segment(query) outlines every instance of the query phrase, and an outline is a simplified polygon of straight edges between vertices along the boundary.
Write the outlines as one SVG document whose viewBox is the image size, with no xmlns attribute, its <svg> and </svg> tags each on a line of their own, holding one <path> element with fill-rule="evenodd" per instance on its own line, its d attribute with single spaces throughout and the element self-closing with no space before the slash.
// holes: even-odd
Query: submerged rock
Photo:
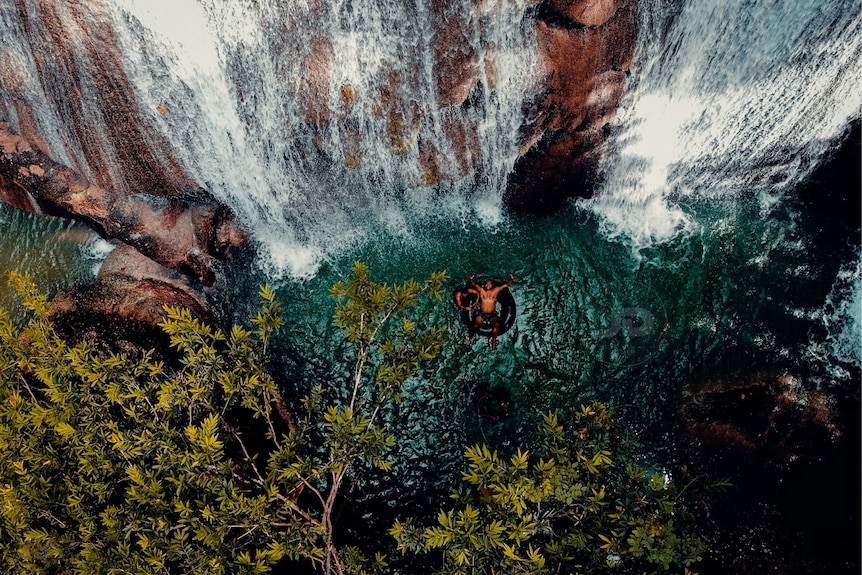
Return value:
<svg viewBox="0 0 862 575">
<path fill-rule="evenodd" d="M 765 464 L 769 463 L 780 464 L 808 458 L 815 458 L 829 451 L 843 434 L 834 397 L 824 392 L 806 388 L 800 378 L 789 374 L 762 374 L 743 381 L 722 381 L 706 385 L 697 391 L 686 391 L 682 407 L 682 415 L 685 429 L 701 448 L 713 450 L 732 458 L 750 458 Z"/>
<path fill-rule="evenodd" d="M 792 575 L 849 575 L 858 573 L 860 483 L 859 452 L 859 398 L 814 387 L 795 374 L 764 372 L 707 382 L 686 393 L 682 403 L 681 458 L 711 478 L 728 478 L 732 485 L 724 492 L 713 493 L 709 499 L 709 522 L 703 526 L 710 550 L 696 570 L 703 575 L 722 575 L 726 573 Z"/>
<path fill-rule="evenodd" d="M 488 387 L 486 384 L 477 384 L 472 391 L 472 400 L 477 415 L 494 423 L 498 422 L 508 417 L 514 407 L 514 403 L 508 390 L 501 386 Z"/>
</svg>

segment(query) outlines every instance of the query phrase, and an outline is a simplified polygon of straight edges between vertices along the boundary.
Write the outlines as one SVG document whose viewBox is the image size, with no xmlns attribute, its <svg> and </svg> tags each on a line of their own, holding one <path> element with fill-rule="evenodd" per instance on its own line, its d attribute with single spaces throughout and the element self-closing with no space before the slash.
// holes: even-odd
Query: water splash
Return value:
<svg viewBox="0 0 862 575">
<path fill-rule="evenodd" d="M 644 7 L 639 61 L 632 86 L 623 103 L 604 167 L 606 180 L 597 199 L 583 204 L 602 216 L 607 234 L 630 242 L 636 251 L 698 228 L 688 203 L 696 198 L 729 199 L 745 196 L 762 198 L 767 203 L 808 176 L 831 143 L 860 112 L 862 71 L 857 64 L 862 56 L 862 15 L 855 4 L 839 1 L 734 2 L 687 2 L 669 25 L 669 9 L 657 0 Z"/>
<path fill-rule="evenodd" d="M 819 318 L 826 336 L 822 338 L 813 338 L 808 349 L 809 354 L 826 369 L 828 375 L 835 381 L 846 381 L 853 377 L 848 368 L 862 369 L 862 253 L 857 248 L 856 261 L 847 262 L 839 271 L 832 288 L 820 313 Z"/>
</svg>

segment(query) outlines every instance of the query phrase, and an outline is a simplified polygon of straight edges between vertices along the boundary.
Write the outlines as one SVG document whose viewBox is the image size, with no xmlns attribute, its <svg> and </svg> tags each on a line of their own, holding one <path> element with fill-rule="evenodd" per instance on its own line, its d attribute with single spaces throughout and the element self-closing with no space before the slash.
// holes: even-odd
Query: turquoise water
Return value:
<svg viewBox="0 0 862 575">
<path fill-rule="evenodd" d="M 543 413 L 557 409 L 565 420 L 583 403 L 598 401 L 612 405 L 620 432 L 641 447 L 643 463 L 660 467 L 671 460 L 677 423 L 676 408 L 684 390 L 721 378 L 784 370 L 800 376 L 804 386 L 855 386 L 823 351 L 849 332 L 844 348 L 858 351 L 858 296 L 841 290 L 859 284 L 859 249 L 791 200 L 766 202 L 754 197 L 729 201 L 704 200 L 683 206 L 696 225 L 692 232 L 635 252 L 626 241 L 610 240 L 594 213 L 576 204 L 550 218 L 510 214 L 497 226 L 428 217 L 397 232 L 369 230 L 364 244 L 331 250 L 339 255 L 326 261 L 314 276 L 301 280 L 268 276 L 253 265 L 242 270 L 233 316 L 243 322 L 254 311 L 256 286 L 267 281 L 275 286 L 287 321 L 272 346 L 272 367 L 293 399 L 322 382 L 336 395 L 348 388 L 353 352 L 331 319 L 335 307 L 328 288 L 349 276 L 354 260 L 366 262 L 375 281 L 393 283 L 445 269 L 450 276 L 448 294 L 472 275 L 506 279 L 511 273 L 519 277 L 511 289 L 519 311 L 513 329 L 500 337 L 498 351 L 491 351 L 488 339 L 478 338 L 469 349 L 463 342 L 466 331 L 451 300 L 425 302 L 415 312 L 420 325 L 445 324 L 451 334 L 442 354 L 405 385 L 406 401 L 384 413 L 386 425 L 398 441 L 391 456 L 399 463 L 390 474 L 366 473 L 349 496 L 351 511 L 341 516 L 339 525 L 375 548 L 393 519 L 412 515 L 429 520 L 459 481 L 465 447 L 480 441 L 504 450 L 529 443 Z M 93 277 L 105 245 L 77 225 L 0 207 L 0 243 L 3 268 L 32 274 L 47 293 Z M 505 387 L 515 406 L 509 418 L 495 423 L 477 416 L 470 395 L 476 384 Z M 835 310 L 849 307 L 857 323 L 830 331 Z M 8 291 L 0 293 L 0 305 L 12 310 L 17 300 Z M 845 373 L 858 373 L 859 363 L 851 358 L 843 366 Z"/>
<path fill-rule="evenodd" d="M 64 219 L 47 217 L 19 210 L 0 202 L 0 293 L 0 309 L 11 311 L 18 322 L 26 318 L 19 308 L 20 299 L 7 283 L 6 274 L 10 270 L 29 275 L 45 293 L 50 295 L 64 287 L 92 280 L 110 246 L 87 227 Z"/>
<path fill-rule="evenodd" d="M 466 332 L 450 299 L 425 305 L 416 311 L 420 325 L 443 323 L 451 333 L 443 354 L 406 385 L 407 400 L 387 413 L 387 425 L 398 441 L 394 454 L 399 464 L 392 476 L 370 478 L 358 498 L 377 510 L 382 502 L 402 512 L 442 499 L 459 478 L 464 447 L 481 441 L 503 447 L 528 442 L 543 413 L 555 409 L 568 416 L 583 403 L 599 401 L 612 405 L 624 434 L 652 449 L 663 450 L 673 442 L 677 406 L 683 390 L 717 378 L 779 369 L 804 375 L 807 385 L 835 384 L 827 367 L 808 351 L 817 336 L 823 307 L 840 264 L 853 250 L 823 251 L 826 240 L 811 228 L 805 215 L 789 202 L 767 206 L 755 198 L 722 203 L 712 201 L 685 207 L 698 224 L 698 232 L 634 253 L 628 244 L 607 239 L 594 215 L 576 206 L 548 219 L 512 215 L 497 228 L 435 222 L 408 236 L 383 233 L 323 265 L 316 277 L 303 281 L 283 280 L 275 283 L 288 321 L 277 342 L 273 369 L 284 375 L 290 395 L 300 396 L 321 381 L 337 394 L 348 383 L 352 351 L 331 321 L 334 303 L 327 292 L 333 283 L 348 276 L 354 260 L 368 263 L 372 280 L 392 283 L 446 269 L 450 276 L 450 292 L 471 274 L 506 280 L 511 273 L 519 277 L 511 289 L 520 312 L 512 329 L 500 337 L 498 351 L 492 351 L 486 338 L 464 346 Z M 497 424 L 476 416 L 470 392 L 477 383 L 507 388 L 515 403 L 509 418 Z"/>
<path fill-rule="evenodd" d="M 366 262 L 375 281 L 394 283 L 444 270 L 450 275 L 449 293 L 470 275 L 506 279 L 511 273 L 519 277 L 511 289 L 518 307 L 518 319 L 493 352 L 486 338 L 478 338 L 469 349 L 464 343 L 466 332 L 450 299 L 425 303 L 415 312 L 420 325 L 445 324 L 451 334 L 442 354 L 406 385 L 407 400 L 386 414 L 388 427 L 399 441 L 394 454 L 400 464 L 392 476 L 370 480 L 378 488 L 362 491 L 369 506 L 385 502 L 400 509 L 427 505 L 430 496 L 441 498 L 458 481 L 462 452 L 467 445 L 480 441 L 502 446 L 528 442 L 543 413 L 555 408 L 565 416 L 586 402 L 610 403 L 627 435 L 657 449 L 673 441 L 676 407 L 684 389 L 721 377 L 783 369 L 805 376 L 806 385 L 847 385 L 823 356 L 812 351 L 826 347 L 835 336 L 824 329 L 827 310 L 855 300 L 835 292 L 836 277 L 859 262 L 857 253 L 840 237 L 827 233 L 791 200 L 768 205 L 754 198 L 729 202 L 704 201 L 684 207 L 697 223 L 696 231 L 636 252 L 624 241 L 609 240 L 592 212 L 577 205 L 549 218 L 510 214 L 497 227 L 433 218 L 397 234 L 387 231 L 370 232 L 366 243 L 345 249 L 322 265 L 316 275 L 303 281 L 251 273 L 241 280 L 243 297 L 234 313 L 236 322 L 248 318 L 257 303 L 251 298 L 258 283 L 274 283 L 287 321 L 273 349 L 273 370 L 282 376 L 290 396 L 298 397 L 321 381 L 336 393 L 348 383 L 352 350 L 330 320 L 335 306 L 328 292 L 332 284 L 349 276 L 354 260 Z M 31 274 L 47 293 L 92 278 L 106 247 L 91 233 L 77 225 L 0 206 L 0 251 L 3 269 Z M 505 387 L 515 406 L 509 418 L 497 424 L 478 417 L 470 399 L 475 384 Z M 13 310 L 18 299 L 7 289 L 0 291 L 0 306 Z"/>
</svg>

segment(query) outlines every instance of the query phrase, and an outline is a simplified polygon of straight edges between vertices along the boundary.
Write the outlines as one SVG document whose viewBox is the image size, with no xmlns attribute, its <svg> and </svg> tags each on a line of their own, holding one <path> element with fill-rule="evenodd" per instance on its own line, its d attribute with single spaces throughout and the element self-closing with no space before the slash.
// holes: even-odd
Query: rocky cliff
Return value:
<svg viewBox="0 0 862 575">
<path fill-rule="evenodd" d="M 18 208 L 84 221 L 105 237 L 128 246 L 167 269 L 166 276 L 178 271 L 202 286 L 214 284 L 219 262 L 247 238 L 230 212 L 189 176 L 176 154 L 182 142 L 169 142 L 153 124 L 153 110 L 145 110 L 130 79 L 108 1 L 18 0 L 0 10 L 4 32 L 25 41 L 0 48 L 0 199 Z M 372 90 L 373 110 L 386 124 L 386 136 L 394 153 L 403 154 L 415 146 L 424 170 L 421 186 L 471 176 L 479 133 L 459 110 L 475 105 L 470 95 L 495 90 L 499 72 L 495 45 L 477 29 L 510 11 L 535 35 L 537 61 L 523 63 L 538 75 L 522 106 L 519 158 L 504 198 L 514 208 L 550 212 L 568 197 L 589 195 L 607 129 L 623 91 L 637 36 L 637 0 L 472 0 L 461 2 L 433 0 L 428 20 L 428 51 L 433 86 L 427 100 L 442 110 L 442 127 L 456 160 L 445 167 L 438 145 L 416 131 L 428 109 L 404 91 L 415 89 L 415 77 L 394 70 Z M 307 22 L 284 20 L 284 45 L 271 47 L 277 54 L 295 44 L 303 75 L 294 90 L 305 124 L 318 132 L 312 143 L 326 153 L 323 134 L 337 123 L 346 149 L 369 136 L 346 121 L 346 112 L 359 96 L 351 84 L 342 85 L 336 102 L 332 100 L 333 69 L 338 56 L 332 41 L 313 25 L 327 9 L 323 2 L 309 2 Z M 358 168 L 362 159 L 343 149 L 345 166 Z M 252 94 L 240 85 L 236 94 L 245 110 Z M 310 41 L 289 40 L 304 29 Z M 239 65 L 236 54 L 229 65 Z"/>
</svg>

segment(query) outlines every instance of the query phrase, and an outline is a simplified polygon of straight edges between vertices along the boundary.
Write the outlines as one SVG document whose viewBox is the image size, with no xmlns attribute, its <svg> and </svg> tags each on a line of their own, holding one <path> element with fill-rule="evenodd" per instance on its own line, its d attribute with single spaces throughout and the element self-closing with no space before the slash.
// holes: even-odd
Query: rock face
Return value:
<svg viewBox="0 0 862 575">
<path fill-rule="evenodd" d="M 245 241 L 245 235 L 234 222 L 229 212 L 201 191 L 167 197 L 141 193 L 124 195 L 113 190 L 95 186 L 69 168 L 58 163 L 20 137 L 0 129 L 0 198 L 17 207 L 36 212 L 72 218 L 88 224 L 106 238 L 119 240 L 135 248 L 144 255 L 169 268 L 182 271 L 205 286 L 214 284 L 217 261 L 226 256 L 230 248 L 240 245 Z"/>
<path fill-rule="evenodd" d="M 276 57 L 290 56 L 296 45 L 303 47 L 294 55 L 301 63 L 301 79 L 283 87 L 299 104 L 301 118 L 315 135 L 315 147 L 335 128 L 342 133 L 344 162 L 349 168 L 362 166 L 359 144 L 365 134 L 346 120 L 348 111 L 357 107 L 358 89 L 373 92 L 370 114 L 383 123 L 392 154 L 403 155 L 416 146 L 423 173 L 419 185 L 432 186 L 443 180 L 475 177 L 480 139 L 477 125 L 466 121 L 483 96 L 498 88 L 497 47 L 481 30 L 503 14 L 521 15 L 522 25 L 535 28 L 539 59 L 524 66 L 542 71 L 534 92 L 524 105 L 519 158 L 505 198 L 511 207 L 552 212 L 566 197 L 589 194 L 601 148 L 624 86 L 637 34 L 636 0 L 433 0 L 422 42 L 407 48 L 430 53 L 415 70 L 392 68 L 375 87 L 340 84 L 340 97 L 334 95 L 336 44 L 322 25 L 333 7 L 321 1 L 307 3 L 308 22 L 280 22 L 285 37 L 305 25 L 308 37 L 288 39 L 272 48 Z M 108 0 L 88 1 L 18 0 L 2 9 L 10 39 L 17 39 L 0 48 L 0 199 L 20 209 L 76 219 L 90 225 L 104 237 L 127 245 L 165 268 L 180 272 L 203 287 L 214 284 L 221 260 L 247 239 L 231 215 L 186 174 L 171 143 L 154 126 L 154 118 L 165 109 L 143 110 L 124 64 L 124 59 Z M 430 104 L 441 109 L 439 128 L 453 157 L 445 160 L 437 142 L 419 134 L 419 126 Z M 434 94 L 414 94 L 417 85 Z M 245 102 L 244 87 L 238 86 L 238 98 Z M 230 61 L 241 68 L 243 61 L 239 56 Z M 277 67 L 274 82 L 284 81 Z"/>
<path fill-rule="evenodd" d="M 637 0 L 549 0 L 539 3 L 521 0 L 505 3 L 505 8 L 534 14 L 527 20 L 534 25 L 539 47 L 537 67 L 541 70 L 536 91 L 525 105 L 519 159 L 508 183 L 505 199 L 508 206 L 527 211 L 548 213 L 558 209 L 567 197 L 592 195 L 600 154 L 625 86 L 637 39 Z M 481 61 L 476 46 L 471 42 L 464 15 L 447 14 L 447 2 L 437 1 L 434 5 L 434 56 L 439 104 L 446 106 L 464 106 L 472 90 L 484 80 L 494 83 L 493 61 Z M 462 143 L 469 149 L 471 138 L 459 123 L 460 131 L 448 129 L 452 141 Z M 481 18 L 489 9 L 485 2 L 475 2 L 476 17 Z M 427 173 L 434 173 L 433 164 Z"/>
<path fill-rule="evenodd" d="M 162 195 L 175 195 L 197 187 L 186 174 L 173 154 L 171 146 L 146 122 L 122 63 L 119 42 L 114 32 L 112 17 L 104 0 L 81 2 L 56 2 L 52 0 L 20 0 L 13 3 L 34 59 L 35 72 L 31 72 L 20 54 L 7 47 L 0 48 L 0 87 L 8 93 L 13 109 L 4 109 L 0 98 L 0 116 L 17 119 L 17 132 L 39 150 L 55 158 L 68 158 L 68 166 L 98 186 L 122 196 L 145 191 Z M 49 150 L 40 131 L 50 119 L 36 115 L 55 114 L 54 122 L 63 128 L 61 135 L 63 149 Z M 48 101 L 42 102 L 25 92 L 22 74 L 37 73 Z"/>
<path fill-rule="evenodd" d="M 600 155 L 625 85 L 637 38 L 637 2 L 633 0 L 558 1 L 544 2 L 538 9 L 537 32 L 544 75 L 540 83 L 542 90 L 535 97 L 526 114 L 533 122 L 525 125 L 521 156 L 510 179 L 506 199 L 510 206 L 530 211 L 547 213 L 556 210 L 566 198 L 591 195 Z"/>
<path fill-rule="evenodd" d="M 417 144 L 424 172 L 422 184 L 432 185 L 443 179 L 468 177 L 476 168 L 477 126 L 466 123 L 458 109 L 470 106 L 470 94 L 497 89 L 496 41 L 484 37 L 482 27 L 504 15 L 521 14 L 523 26 L 533 28 L 538 42 L 538 62 L 525 62 L 525 68 L 540 69 L 540 77 L 524 106 L 519 161 L 510 179 L 506 202 L 517 208 L 551 212 L 568 196 L 589 195 L 599 155 L 621 94 L 637 37 L 637 0 L 433 0 L 424 32 L 428 45 L 418 41 L 414 49 L 427 52 L 432 94 L 413 94 L 425 70 L 393 70 L 376 85 L 354 87 L 348 83 L 332 88 L 341 73 L 336 71 L 337 49 L 324 26 L 333 8 L 322 2 L 310 2 L 305 12 L 277 11 L 290 21 L 282 24 L 284 43 L 272 47 L 274 58 L 298 58 L 302 68 L 299 79 L 272 77 L 274 83 L 291 80 L 284 93 L 297 100 L 302 119 L 316 134 L 316 146 L 360 96 L 373 103 L 396 155 Z M 184 196 L 199 186 L 185 173 L 170 143 L 153 126 L 153 110 L 142 110 L 125 67 L 107 0 L 82 3 L 41 0 L 19 0 L 11 10 L 15 17 L 10 21 L 28 44 L 25 48 L 0 48 L 0 105 L 0 115 L 31 147 L 64 164 L 98 188 L 121 197 L 144 193 L 162 197 Z M 430 104 L 444 110 L 440 126 L 455 157 L 444 162 L 437 142 L 417 139 L 418 125 Z M 364 135 L 348 122 L 337 128 L 344 143 L 344 163 L 353 168 L 362 165 L 357 143 Z M 5 200 L 19 207 L 30 207 L 30 199 L 6 186 Z M 37 76 L 45 97 L 32 94 L 33 80 L 28 75 Z M 246 100 L 252 87 L 237 86 L 239 100 Z M 416 68 L 426 66 L 422 56 L 403 54 L 404 59 L 416 58 Z M 45 126 L 57 126 L 62 133 L 46 137 Z M 305 40 L 289 37 L 305 25 Z M 243 66 L 241 56 L 230 58 L 231 66 Z M 302 12 L 308 21 L 292 21 Z M 61 149 L 49 150 L 48 140 Z"/>
</svg>

